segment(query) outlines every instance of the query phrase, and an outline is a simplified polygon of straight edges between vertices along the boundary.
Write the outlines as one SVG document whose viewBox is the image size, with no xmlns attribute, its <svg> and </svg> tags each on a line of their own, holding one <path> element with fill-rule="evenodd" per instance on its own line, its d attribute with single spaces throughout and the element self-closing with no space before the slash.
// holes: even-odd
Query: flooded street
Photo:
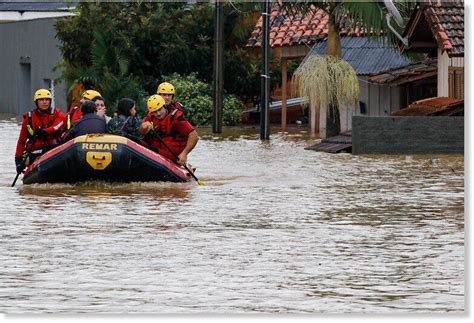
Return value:
<svg viewBox="0 0 474 323">
<path fill-rule="evenodd" d="M 260 141 L 258 129 L 225 129 L 223 134 L 215 135 L 208 129 L 198 129 L 201 139 L 188 159 L 206 185 L 201 187 L 195 183 L 144 183 L 122 184 L 88 183 L 77 185 L 47 184 L 23 185 L 20 177 L 14 188 L 10 187 L 15 176 L 14 154 L 20 126 L 9 118 L 0 121 L 0 196 L 1 200 L 0 237 L 0 313 L 317 313 L 463 313 L 464 306 L 464 156 L 357 156 L 349 154 L 330 154 L 303 150 L 317 141 L 303 128 L 294 128 L 288 133 L 278 133 L 279 129 L 271 129 L 271 141 Z"/>
</svg>

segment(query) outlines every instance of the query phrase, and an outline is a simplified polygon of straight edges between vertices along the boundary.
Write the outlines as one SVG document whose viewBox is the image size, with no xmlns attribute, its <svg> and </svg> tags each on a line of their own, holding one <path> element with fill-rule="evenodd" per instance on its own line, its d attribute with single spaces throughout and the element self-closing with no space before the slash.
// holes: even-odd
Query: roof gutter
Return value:
<svg viewBox="0 0 474 323">
<path fill-rule="evenodd" d="M 407 37 L 402 37 L 395 29 L 390 23 L 390 19 L 393 18 L 397 24 L 398 26 L 403 27 L 403 20 L 398 10 L 395 6 L 391 0 L 384 0 L 384 3 L 386 7 L 389 12 L 386 15 L 387 24 L 389 28 L 395 35 L 404 45 L 407 48 L 409 48 L 409 42 Z"/>
</svg>

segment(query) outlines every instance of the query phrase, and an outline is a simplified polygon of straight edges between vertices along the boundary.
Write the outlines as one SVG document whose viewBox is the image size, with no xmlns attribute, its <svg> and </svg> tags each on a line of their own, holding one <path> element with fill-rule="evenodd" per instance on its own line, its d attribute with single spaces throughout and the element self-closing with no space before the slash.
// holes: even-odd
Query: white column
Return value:
<svg viewBox="0 0 474 323">
<path fill-rule="evenodd" d="M 326 131 L 327 107 L 320 107 L 319 112 L 319 135 L 321 139 L 325 139 L 327 136 Z"/>
</svg>

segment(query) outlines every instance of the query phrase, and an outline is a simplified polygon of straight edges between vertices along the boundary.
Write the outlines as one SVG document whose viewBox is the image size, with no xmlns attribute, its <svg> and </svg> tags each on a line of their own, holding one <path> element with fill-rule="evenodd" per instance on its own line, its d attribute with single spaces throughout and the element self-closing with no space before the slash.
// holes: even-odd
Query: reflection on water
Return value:
<svg viewBox="0 0 474 323">
<path fill-rule="evenodd" d="M 43 197 L 56 197 L 79 196 L 85 196 L 89 198 L 100 197 L 122 197 L 127 196 L 132 198 L 137 195 L 149 197 L 151 199 L 169 199 L 174 198 L 183 199 L 187 199 L 187 190 L 191 184 L 187 183 L 180 184 L 172 183 L 145 182 L 127 183 L 111 183 L 99 181 L 91 181 L 74 184 L 38 184 L 26 185 L 19 187 L 18 192 L 20 195 L 28 196 L 28 198 Z"/>
<path fill-rule="evenodd" d="M 202 139 L 189 157 L 205 187 L 193 183 L 147 183 L 113 184 L 103 182 L 23 185 L 20 179 L 14 188 L 10 187 L 15 175 L 13 158 L 19 127 L 15 122 L 6 119 L 0 123 L 0 193 L 2 203 L 0 222 L 0 312 L 67 313 L 399 313 L 463 312 L 464 306 L 464 156 L 355 156 L 348 154 L 328 154 L 303 150 L 317 141 L 303 128 L 296 128 L 284 133 L 272 128 L 270 141 L 259 141 L 259 129 L 227 128 L 222 135 L 214 135 L 207 129 L 198 129 Z"/>
</svg>

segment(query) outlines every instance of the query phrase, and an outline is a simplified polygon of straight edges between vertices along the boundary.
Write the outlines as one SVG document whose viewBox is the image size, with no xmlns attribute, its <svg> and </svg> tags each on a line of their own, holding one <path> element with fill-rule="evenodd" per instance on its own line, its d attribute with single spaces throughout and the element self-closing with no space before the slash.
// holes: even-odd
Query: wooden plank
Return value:
<svg viewBox="0 0 474 323">
<path fill-rule="evenodd" d="M 299 45 L 297 46 L 285 46 L 281 47 L 281 58 L 285 58 L 289 59 L 294 58 L 301 58 L 306 56 L 310 49 L 311 48 L 305 45 Z"/>
<path fill-rule="evenodd" d="M 306 150 L 310 150 L 326 152 L 330 153 L 351 152 L 352 150 L 352 131 L 347 131 L 349 132 L 339 134 L 339 135 L 325 139 L 323 139 L 320 143 L 304 148 Z"/>
</svg>

